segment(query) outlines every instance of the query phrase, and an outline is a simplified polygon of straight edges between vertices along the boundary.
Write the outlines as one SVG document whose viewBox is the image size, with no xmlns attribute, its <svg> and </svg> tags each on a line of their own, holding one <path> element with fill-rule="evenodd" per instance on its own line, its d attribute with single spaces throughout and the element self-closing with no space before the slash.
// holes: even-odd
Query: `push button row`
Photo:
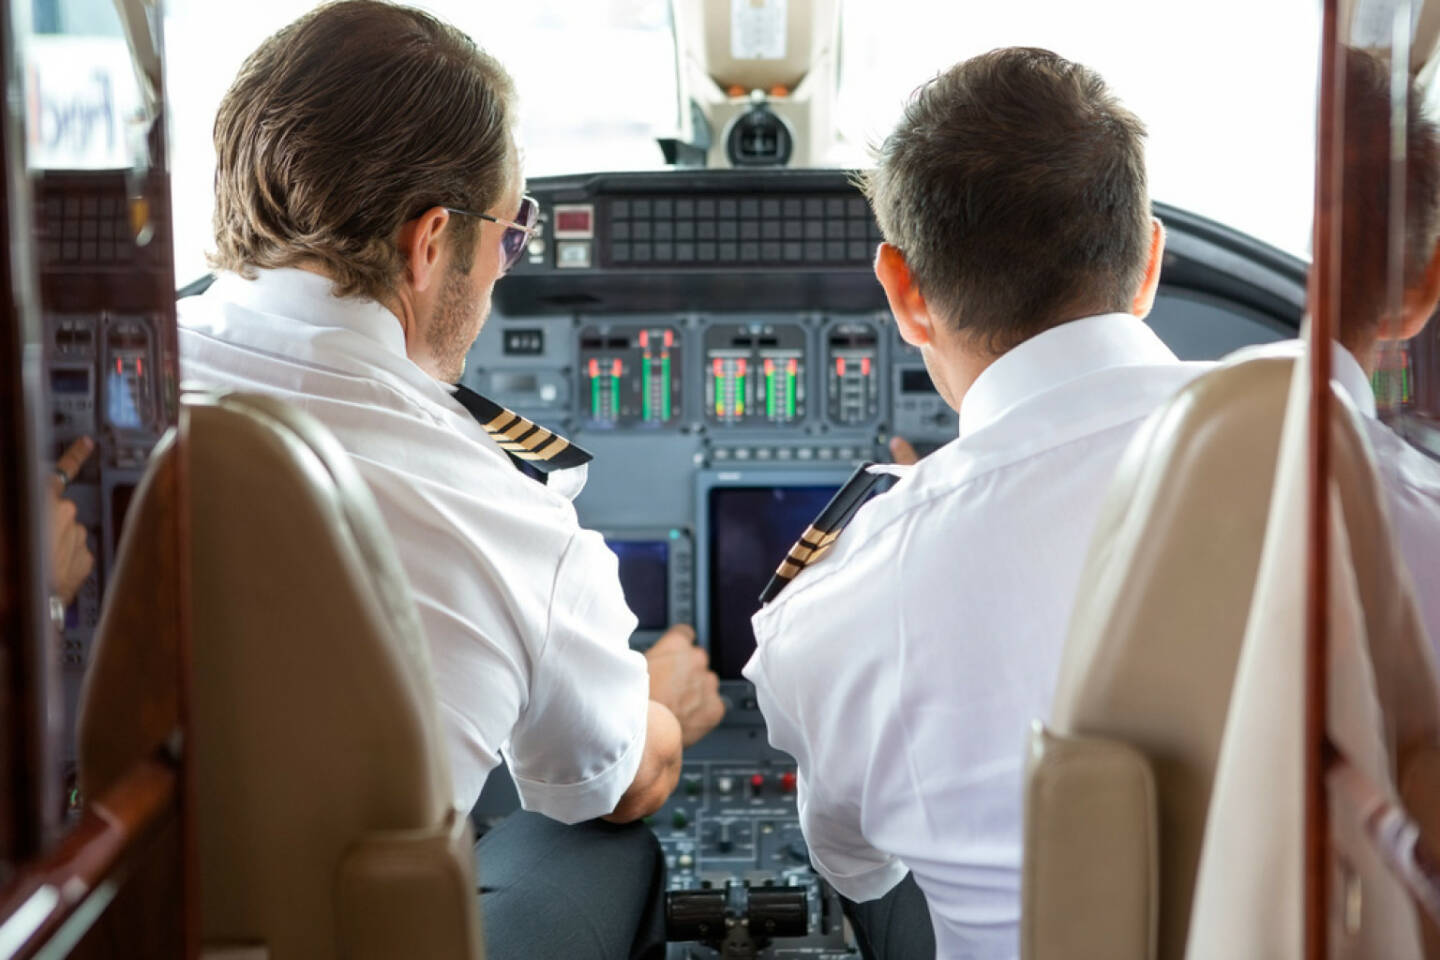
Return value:
<svg viewBox="0 0 1440 960">
<path fill-rule="evenodd" d="M 749 263 L 790 263 L 869 262 L 874 243 L 866 240 L 750 241 L 733 242 L 679 241 L 631 242 L 611 239 L 608 258 L 612 264 L 686 263 L 709 264 L 742 262 Z"/>
<path fill-rule="evenodd" d="M 869 217 L 868 204 L 859 196 L 794 197 L 751 196 L 736 198 L 684 198 L 664 197 L 629 199 L 611 199 L 608 211 L 612 220 L 630 219 L 669 218 L 776 218 Z"/>
<path fill-rule="evenodd" d="M 852 462 L 863 458 L 868 453 L 864 449 L 851 446 L 838 447 L 830 446 L 783 446 L 775 447 L 717 446 L 710 451 L 712 462 L 788 461 Z"/>
<path fill-rule="evenodd" d="M 816 240 L 871 240 L 875 232 L 868 220 L 851 220 L 767 221 L 640 221 L 636 222 L 622 221 L 611 224 L 609 234 L 611 241 L 657 241 Z"/>
<path fill-rule="evenodd" d="M 831 196 L 827 197 L 661 198 L 610 200 L 603 228 L 608 259 L 611 265 L 766 263 L 834 263 L 869 262 L 874 246 L 883 237 L 862 197 Z"/>
</svg>

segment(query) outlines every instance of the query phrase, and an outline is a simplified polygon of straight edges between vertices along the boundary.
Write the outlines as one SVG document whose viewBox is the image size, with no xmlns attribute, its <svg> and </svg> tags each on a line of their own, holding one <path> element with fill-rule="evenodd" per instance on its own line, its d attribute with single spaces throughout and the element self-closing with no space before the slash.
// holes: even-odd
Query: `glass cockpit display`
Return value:
<svg viewBox="0 0 1440 960">
<path fill-rule="evenodd" d="M 638 620 L 637 631 L 664 630 L 669 624 L 669 566 L 670 544 L 665 540 L 649 541 L 609 540 L 608 544 L 619 560 L 619 577 L 627 604 Z"/>
<path fill-rule="evenodd" d="M 603 531 L 606 544 L 618 558 L 618 575 L 627 606 L 638 619 L 631 640 L 632 648 L 644 650 L 674 624 L 692 624 L 694 620 L 693 551 L 694 540 L 689 528 L 634 526 Z"/>
<path fill-rule="evenodd" d="M 679 332 L 673 325 L 633 327 L 588 326 L 581 330 L 579 340 L 579 395 L 585 405 L 585 421 L 594 429 L 621 426 L 640 428 L 673 426 L 683 416 L 683 361 Z"/>
<path fill-rule="evenodd" d="M 709 547 L 710 607 L 709 632 L 712 666 L 722 679 L 737 679 L 756 646 L 749 618 L 760 608 L 759 595 L 796 540 L 833 497 L 839 485 L 716 487 L 709 492 Z"/>
<path fill-rule="evenodd" d="M 803 420 L 806 411 L 807 341 L 804 329 L 796 324 L 771 324 L 759 322 L 734 325 L 717 324 L 706 331 L 705 345 L 706 351 L 705 387 L 707 420 L 716 425 L 758 424 L 777 425 Z"/>
</svg>

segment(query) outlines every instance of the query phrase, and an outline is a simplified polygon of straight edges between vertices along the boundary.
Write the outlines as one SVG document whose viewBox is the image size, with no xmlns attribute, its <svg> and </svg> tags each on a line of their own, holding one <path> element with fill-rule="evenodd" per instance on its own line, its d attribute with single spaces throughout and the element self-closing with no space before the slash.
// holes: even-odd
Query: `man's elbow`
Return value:
<svg viewBox="0 0 1440 960">
<path fill-rule="evenodd" d="M 681 726 L 669 709 L 651 700 L 649 707 L 645 747 L 635 778 L 613 811 L 603 819 L 617 823 L 627 823 L 648 816 L 661 808 L 678 783 L 683 755 Z"/>
</svg>

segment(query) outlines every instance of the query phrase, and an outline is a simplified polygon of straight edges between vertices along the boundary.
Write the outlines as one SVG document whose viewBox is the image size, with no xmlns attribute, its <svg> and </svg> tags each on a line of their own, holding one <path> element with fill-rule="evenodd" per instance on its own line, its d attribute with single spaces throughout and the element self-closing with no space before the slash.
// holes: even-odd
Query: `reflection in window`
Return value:
<svg viewBox="0 0 1440 960">
<path fill-rule="evenodd" d="M 130 127 L 140 103 L 130 56 L 113 0 L 31 0 L 31 32 L 21 36 L 25 63 L 27 164 L 34 169 L 113 169 L 133 166 Z"/>
<path fill-rule="evenodd" d="M 116 369 L 107 375 L 106 390 L 106 417 L 109 424 L 118 429 L 139 429 L 144 426 L 140 406 L 141 401 L 140 394 L 142 387 L 137 366 L 133 372 L 127 373 L 121 368 L 121 361 L 117 360 Z"/>
<path fill-rule="evenodd" d="M 122 37 L 122 30 L 115 8 L 114 0 L 32 0 L 32 31 L 37 34 L 66 34 L 80 36 L 107 36 Z"/>
</svg>

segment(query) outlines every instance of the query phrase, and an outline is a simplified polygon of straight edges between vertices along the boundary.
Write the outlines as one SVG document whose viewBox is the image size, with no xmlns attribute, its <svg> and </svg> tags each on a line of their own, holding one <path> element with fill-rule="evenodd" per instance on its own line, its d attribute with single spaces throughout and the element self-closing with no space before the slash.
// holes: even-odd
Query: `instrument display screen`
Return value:
<svg viewBox="0 0 1440 960">
<path fill-rule="evenodd" d="M 619 559 L 619 576 L 627 604 L 638 620 L 637 631 L 662 630 L 669 626 L 670 611 L 668 602 L 670 546 L 667 541 L 606 540 Z"/>
<path fill-rule="evenodd" d="M 750 619 L 760 606 L 759 595 L 795 542 L 839 489 L 830 485 L 777 486 L 717 487 L 709 491 L 710 528 L 710 613 L 709 632 L 712 667 L 722 679 L 737 679 L 756 647 Z"/>
</svg>

